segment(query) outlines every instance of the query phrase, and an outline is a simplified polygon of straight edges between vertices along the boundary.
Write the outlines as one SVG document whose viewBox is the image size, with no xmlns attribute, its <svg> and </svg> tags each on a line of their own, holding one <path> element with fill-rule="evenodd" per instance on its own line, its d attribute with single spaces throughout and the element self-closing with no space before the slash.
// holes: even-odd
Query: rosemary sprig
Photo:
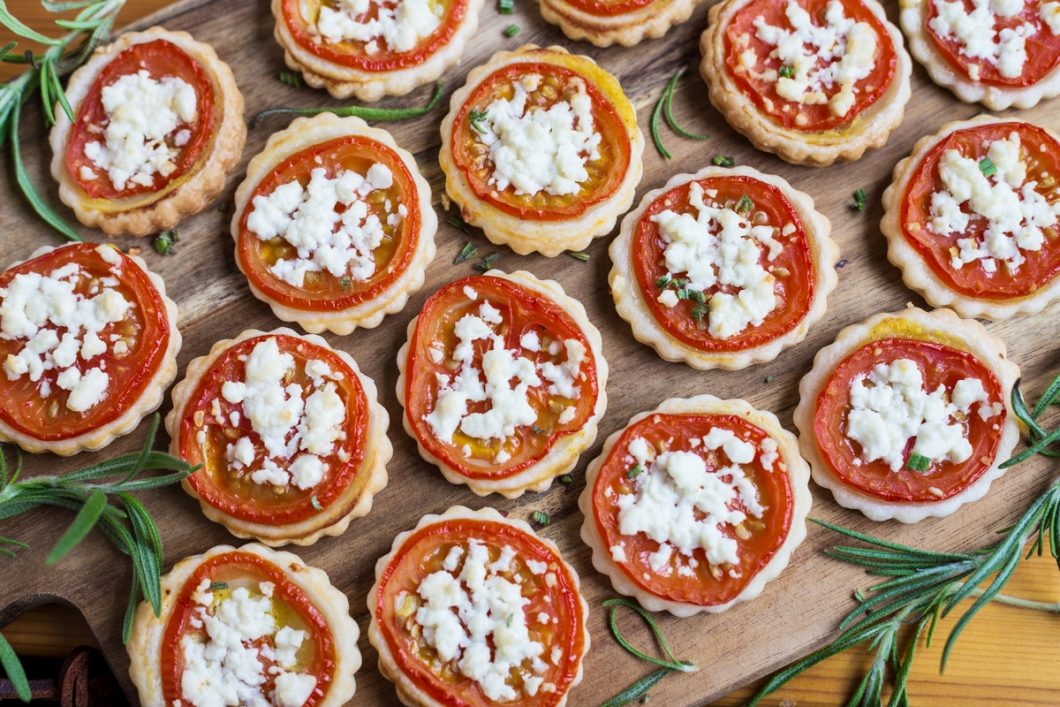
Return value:
<svg viewBox="0 0 1060 707">
<path fill-rule="evenodd" d="M 445 83 L 439 81 L 436 85 L 433 93 L 427 104 L 419 107 L 401 108 L 387 108 L 357 105 L 334 107 L 302 108 L 288 107 L 280 107 L 265 109 L 254 115 L 249 124 L 251 128 L 257 127 L 261 122 L 270 117 L 278 115 L 311 116 L 326 112 L 330 112 L 340 117 L 356 116 L 370 122 L 389 122 L 409 120 L 428 114 L 435 109 L 441 99 Z"/>
<path fill-rule="evenodd" d="M 613 598 L 604 601 L 602 607 L 609 609 L 608 624 L 613 637 L 625 650 L 636 657 L 659 667 L 659 669 L 639 679 L 604 703 L 604 707 L 617 707 L 644 698 L 652 687 L 670 672 L 696 672 L 699 668 L 693 663 L 676 658 L 660 628 L 650 613 L 635 602 L 624 598 Z M 632 645 L 623 635 L 618 627 L 617 612 L 620 607 L 629 608 L 639 615 L 649 628 L 662 651 L 664 658 L 658 658 L 647 654 Z"/>
<path fill-rule="evenodd" d="M 133 613 L 141 597 L 150 603 L 156 615 L 161 611 L 161 580 L 162 544 L 157 527 L 146 508 L 133 493 L 178 483 L 197 469 L 166 453 L 152 450 L 160 418 L 157 413 L 152 418 L 144 444 L 140 451 L 129 453 L 61 475 L 45 475 L 22 479 L 22 454 L 17 448 L 15 470 L 9 470 L 5 453 L 0 448 L 0 520 L 16 516 L 41 506 L 54 506 L 76 512 L 73 521 L 47 556 L 46 565 L 58 562 L 94 529 L 98 527 L 133 563 L 133 579 L 123 638 L 128 641 Z M 12 556 L 27 545 L 15 539 L 0 537 L 1 554 Z M 148 475 L 147 470 L 163 472 Z"/>
<path fill-rule="evenodd" d="M 281 70 L 278 75 L 278 80 L 285 85 L 294 88 L 301 88 L 305 86 L 304 77 L 298 72 L 290 70 Z"/>
<path fill-rule="evenodd" d="M 673 113 L 672 104 L 678 81 L 685 72 L 685 68 L 680 68 L 671 76 L 663 90 L 653 110 L 650 120 L 650 130 L 653 142 L 660 155 L 665 159 L 670 159 L 673 155 L 664 147 L 659 131 L 659 122 L 660 116 L 664 117 L 667 123 L 674 132 L 683 137 L 699 141 L 710 139 L 708 135 L 690 132 L 679 125 Z"/>
<path fill-rule="evenodd" d="M 16 653 L 4 636 L 0 633 L 0 665 L 20 700 L 27 703 L 31 701 L 31 689 L 25 673 Z"/>
<path fill-rule="evenodd" d="M 926 631 L 926 643 L 929 647 L 938 621 L 954 610 L 964 598 L 977 597 L 951 629 L 941 656 L 940 672 L 944 670 L 956 641 L 971 620 L 990 601 L 1058 612 L 1057 606 L 1008 597 L 1000 593 L 1022 559 L 1043 553 L 1046 542 L 1060 570 L 1060 479 L 1056 480 L 1035 500 L 997 542 L 973 551 L 950 553 L 918 549 L 817 520 L 817 524 L 857 541 L 861 545 L 840 545 L 825 551 L 830 557 L 865 568 L 870 575 L 887 578 L 854 595 L 859 603 L 840 621 L 841 634 L 830 643 L 775 674 L 750 701 L 751 706 L 810 667 L 853 646 L 866 643 L 876 655 L 848 705 L 880 705 L 889 667 L 895 672 L 889 706 L 909 705 L 906 683 L 920 636 Z M 1054 455 L 1058 450 L 1050 446 L 1057 441 L 1058 431 L 1048 433 L 1040 427 L 1039 417 L 1060 398 L 1060 375 L 1049 386 L 1033 410 L 1028 410 L 1017 383 L 1012 392 L 1012 410 L 1029 428 L 1032 445 L 1001 465 L 1010 466 L 1036 453 Z M 913 627 L 901 648 L 900 631 L 911 623 Z"/>
<path fill-rule="evenodd" d="M 18 37 L 45 45 L 41 53 L 16 51 L 15 43 L 7 44 L 0 53 L 1 62 L 26 66 L 22 74 L 0 86 L 0 143 L 9 142 L 16 182 L 31 208 L 47 223 L 68 240 L 80 241 L 81 237 L 66 220 L 55 211 L 41 195 L 29 177 L 21 156 L 19 134 L 23 106 L 39 91 L 43 113 L 48 124 L 55 124 L 57 103 L 71 121 L 75 119 L 74 111 L 65 94 L 61 79 L 82 64 L 97 46 L 108 39 L 116 17 L 126 0 L 86 0 L 67 2 L 42 2 L 43 7 L 51 13 L 80 10 L 73 19 L 55 19 L 55 26 L 68 31 L 59 37 L 49 37 L 26 26 L 9 11 L 5 2 L 0 0 L 0 24 Z"/>
</svg>

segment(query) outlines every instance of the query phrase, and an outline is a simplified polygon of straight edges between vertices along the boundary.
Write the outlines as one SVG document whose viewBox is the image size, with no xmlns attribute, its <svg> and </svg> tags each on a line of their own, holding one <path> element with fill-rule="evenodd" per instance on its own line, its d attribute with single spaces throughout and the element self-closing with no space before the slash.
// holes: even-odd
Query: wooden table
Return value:
<svg viewBox="0 0 1060 707">
<path fill-rule="evenodd" d="M 922 650 L 909 681 L 909 690 L 915 704 L 1057 704 L 1060 686 L 1060 616 L 996 605 L 986 608 L 963 635 L 944 675 L 938 675 L 938 660 L 943 641 L 938 641 L 928 650 Z M 44 606 L 23 615 L 3 629 L 4 635 L 23 655 L 61 655 L 77 645 L 95 642 L 78 612 L 65 606 Z M 780 690 L 768 703 L 834 704 L 843 702 L 869 662 L 866 651 L 853 650 L 824 662 Z M 1051 558 L 1035 559 L 1023 564 L 1006 590 L 1011 595 L 1052 602 L 1060 602 L 1060 579 Z M 13 0 L 7 4 L 13 13 L 35 29 L 51 33 L 50 18 L 34 0 Z M 122 21 L 129 22 L 168 4 L 171 0 L 131 0 L 123 11 Z M 730 705 L 742 704 L 754 692 L 751 687 L 727 696 L 715 704 Z M 710 669 L 708 665 L 698 676 L 684 679 L 710 679 Z M 940 635 L 944 636 L 952 619 L 941 624 Z M 0 76 L 7 79 L 10 67 L 0 67 Z M 0 43 L 10 40 L 6 33 L 0 33 Z"/>
</svg>

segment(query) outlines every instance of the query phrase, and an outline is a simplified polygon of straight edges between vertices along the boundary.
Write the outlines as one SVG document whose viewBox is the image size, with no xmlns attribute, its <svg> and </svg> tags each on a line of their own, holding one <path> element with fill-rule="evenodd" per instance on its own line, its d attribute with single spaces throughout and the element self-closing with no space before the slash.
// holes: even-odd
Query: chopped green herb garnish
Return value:
<svg viewBox="0 0 1060 707">
<path fill-rule="evenodd" d="M 531 425 L 531 431 L 535 434 L 544 434 L 545 430 L 539 426 L 535 424 Z"/>
<path fill-rule="evenodd" d="M 779 72 L 779 76 L 785 78 L 794 78 L 795 73 L 794 67 L 788 65 L 780 66 Z"/>
<path fill-rule="evenodd" d="M 339 282 L 340 287 L 344 290 L 348 290 L 352 285 L 352 278 L 348 275 L 343 275 Z"/>
<path fill-rule="evenodd" d="M 504 35 L 509 38 L 513 38 L 519 34 L 521 30 L 520 26 L 516 24 L 511 24 L 504 29 L 503 32 Z"/>
<path fill-rule="evenodd" d="M 672 280 L 668 275 L 663 275 L 656 280 L 655 284 L 658 289 L 664 289 L 668 287 Z"/>
<path fill-rule="evenodd" d="M 775 376 L 771 375 L 768 375 L 765 379 L 765 383 L 767 384 L 771 383 L 775 380 Z"/>
<path fill-rule="evenodd" d="M 212 591 L 224 590 L 228 589 L 228 584 L 224 582 L 212 582 L 209 587 L 209 590 Z"/>
<path fill-rule="evenodd" d="M 714 166 L 730 168 L 735 166 L 735 161 L 733 157 L 721 154 L 713 156 L 712 163 Z"/>
<path fill-rule="evenodd" d="M 688 299 L 701 304 L 705 303 L 705 296 L 701 290 L 686 289 L 687 293 Z"/>
<path fill-rule="evenodd" d="M 860 602 L 864 602 L 866 598 L 863 593 L 859 589 L 855 589 L 853 593 L 855 598 Z"/>
<path fill-rule="evenodd" d="M 737 203 L 735 207 L 735 212 L 743 214 L 748 214 L 753 210 L 755 205 L 752 199 L 746 195 L 743 195 Z"/>
<path fill-rule="evenodd" d="M 906 464 L 907 468 L 914 471 L 923 472 L 927 471 L 931 463 L 931 459 L 923 455 L 917 453 L 913 453 L 908 460 Z"/>
<path fill-rule="evenodd" d="M 478 249 L 476 245 L 470 241 L 467 241 L 453 261 L 453 265 L 459 265 L 477 256 L 478 252 Z"/>
<path fill-rule="evenodd" d="M 464 232 L 470 235 L 469 226 L 459 215 L 447 215 L 446 220 L 447 224 Z"/>
<path fill-rule="evenodd" d="M 161 232 L 154 237 L 152 241 L 152 247 L 158 254 L 163 256 L 177 253 L 173 245 L 179 241 L 179 233 L 174 229 L 170 229 Z"/>
<path fill-rule="evenodd" d="M 549 514 L 539 510 L 536 510 L 531 513 L 531 518 L 534 522 L 544 526 L 551 524 L 551 518 Z"/>
<path fill-rule="evenodd" d="M 474 269 L 480 272 L 484 273 L 492 269 L 494 264 L 500 259 L 501 255 L 498 253 L 492 253 L 482 258 L 479 262 L 478 262 L 473 265 Z"/>
<path fill-rule="evenodd" d="M 506 621 L 506 626 L 510 628 L 512 626 L 514 613 L 513 615 L 511 613 L 507 616 Z"/>
<path fill-rule="evenodd" d="M 627 478 L 631 479 L 635 478 L 645 471 L 642 465 L 640 463 L 636 464 L 627 471 Z"/>
<path fill-rule="evenodd" d="M 853 208 L 858 211 L 864 211 L 867 202 L 867 198 L 865 190 L 859 187 L 853 194 Z"/>
<path fill-rule="evenodd" d="M 979 168 L 983 175 L 989 177 L 995 175 L 997 171 L 997 168 L 990 158 L 986 157 L 979 162 Z"/>
<path fill-rule="evenodd" d="M 514 8 L 514 0 L 498 0 L 497 6 L 499 14 L 508 15 L 513 14 Z"/>
<path fill-rule="evenodd" d="M 691 312 L 692 316 L 695 321 L 700 322 L 704 320 L 708 312 L 708 307 L 704 304 L 698 304 L 693 307 Z"/>
<path fill-rule="evenodd" d="M 323 510 L 323 508 L 318 499 L 316 495 L 311 496 L 311 504 L 314 509 L 318 511 Z"/>
<path fill-rule="evenodd" d="M 469 113 L 469 121 L 473 130 L 480 133 L 485 133 L 486 129 L 481 124 L 482 121 L 486 119 L 487 113 L 483 110 L 472 109 Z"/>
<path fill-rule="evenodd" d="M 583 251 L 566 251 L 567 255 L 572 258 L 578 260 L 582 262 L 589 262 L 591 255 Z"/>
<path fill-rule="evenodd" d="M 289 115 L 310 116 L 329 112 L 341 117 L 355 116 L 370 122 L 401 121 L 416 118 L 427 114 L 434 110 L 441 100 L 445 84 L 438 82 L 428 102 L 424 106 L 407 108 L 388 108 L 360 105 L 353 105 L 333 107 L 279 107 L 262 110 L 250 120 L 249 127 L 254 128 L 267 118 L 278 115 Z"/>
<path fill-rule="evenodd" d="M 574 480 L 572 475 L 568 473 L 569 474 L 563 474 L 558 477 L 559 482 L 564 485 L 568 486 L 572 485 Z"/>
<path fill-rule="evenodd" d="M 289 70 L 284 70 L 280 72 L 278 77 L 280 82 L 290 87 L 298 88 L 304 87 L 305 83 L 301 74 L 297 72 Z"/>
</svg>

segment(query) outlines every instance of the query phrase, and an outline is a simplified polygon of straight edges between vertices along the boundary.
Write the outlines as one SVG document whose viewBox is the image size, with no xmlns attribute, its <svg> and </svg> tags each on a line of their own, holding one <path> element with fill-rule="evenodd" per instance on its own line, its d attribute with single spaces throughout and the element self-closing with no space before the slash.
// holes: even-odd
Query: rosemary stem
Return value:
<svg viewBox="0 0 1060 707">
<path fill-rule="evenodd" d="M 1060 602 L 1045 602 L 1017 597 L 1001 593 L 997 593 L 991 600 L 998 603 L 1016 607 L 1043 611 L 1060 614 Z M 978 597 L 984 595 L 984 589 L 980 588 L 976 588 L 971 591 L 971 596 Z"/>
</svg>

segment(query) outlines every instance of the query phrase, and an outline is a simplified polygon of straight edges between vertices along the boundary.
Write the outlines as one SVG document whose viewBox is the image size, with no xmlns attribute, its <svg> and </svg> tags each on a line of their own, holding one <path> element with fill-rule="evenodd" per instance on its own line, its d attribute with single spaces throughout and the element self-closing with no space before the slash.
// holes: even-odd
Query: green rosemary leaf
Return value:
<svg viewBox="0 0 1060 707">
<path fill-rule="evenodd" d="M 228 585 L 226 582 L 216 581 L 209 584 L 209 589 L 211 592 L 220 590 L 224 590 L 228 589 Z"/>
<path fill-rule="evenodd" d="M 41 63 L 37 73 L 42 107 L 47 125 L 52 126 L 56 123 L 54 110 L 55 100 L 52 95 L 53 88 L 53 84 L 50 77 L 50 68 L 52 65 L 50 61 L 45 61 Z"/>
<path fill-rule="evenodd" d="M 519 25 L 515 24 L 510 24 L 512 25 L 507 26 L 503 31 L 504 36 L 508 38 L 514 38 L 520 33 L 521 29 Z"/>
<path fill-rule="evenodd" d="M 661 290 L 667 288 L 672 281 L 669 275 L 663 275 L 656 280 L 655 284 L 657 288 Z"/>
<path fill-rule="evenodd" d="M 44 563 L 48 565 L 54 564 L 60 560 L 82 541 L 95 526 L 107 504 L 107 497 L 103 492 L 97 489 L 91 493 L 70 525 L 47 556 Z"/>
<path fill-rule="evenodd" d="M 995 175 L 997 171 L 997 168 L 990 158 L 986 157 L 979 162 L 979 168 L 982 174 L 987 177 Z"/>
<path fill-rule="evenodd" d="M 712 159 L 712 163 L 714 166 L 730 168 L 735 166 L 735 161 L 733 157 L 719 154 L 714 156 Z"/>
<path fill-rule="evenodd" d="M 559 482 L 565 486 L 569 486 L 573 484 L 574 480 L 572 475 L 568 473 L 569 474 L 563 474 L 558 477 Z"/>
<path fill-rule="evenodd" d="M 551 517 L 548 513 L 538 510 L 536 510 L 531 513 L 531 520 L 543 526 L 548 526 L 551 522 Z"/>
<path fill-rule="evenodd" d="M 513 14 L 514 8 L 514 0 L 498 0 L 497 5 L 498 12 L 503 15 L 508 15 Z"/>
<path fill-rule="evenodd" d="M 968 555 L 953 553 L 943 553 L 923 550 L 885 540 L 836 525 L 819 519 L 811 518 L 811 522 L 841 534 L 861 541 L 876 546 L 942 561 L 962 560 L 966 559 Z"/>
<path fill-rule="evenodd" d="M 434 110 L 441 99 L 445 83 L 439 81 L 436 85 L 433 93 L 428 103 L 421 107 L 403 108 L 387 108 L 355 105 L 339 107 L 305 108 L 281 107 L 266 109 L 259 112 L 250 121 L 250 128 L 257 127 L 263 120 L 276 115 L 312 116 L 322 113 L 329 112 L 342 117 L 355 116 L 371 122 L 393 122 L 413 119 L 427 114 Z"/>
<path fill-rule="evenodd" d="M 999 465 L 1001 469 L 1006 469 L 1016 465 L 1037 454 L 1042 454 L 1049 451 L 1049 447 L 1060 440 L 1060 428 L 1058 428 L 1046 436 L 1041 438 L 1019 453 Z"/>
<path fill-rule="evenodd" d="M 18 132 L 21 110 L 20 105 L 16 102 L 12 110 L 12 114 L 9 120 L 9 138 L 11 146 L 14 169 L 17 184 L 32 208 L 42 219 L 69 240 L 78 242 L 82 240 L 79 234 L 60 216 L 53 209 L 41 196 L 27 174 L 21 156 Z"/>
<path fill-rule="evenodd" d="M 1060 402 L 1060 374 L 1050 383 L 1031 413 L 1031 417 L 1036 421 L 1045 411 L 1049 407 Z"/>
<path fill-rule="evenodd" d="M 311 498 L 311 502 L 312 506 L 315 510 L 320 511 L 324 509 L 320 502 L 317 496 L 313 495 Z"/>
<path fill-rule="evenodd" d="M 681 127 L 677 122 L 672 111 L 672 102 L 678 81 L 685 71 L 683 67 L 676 71 L 669 81 L 664 92 L 664 116 L 671 129 L 679 135 L 691 140 L 701 141 L 709 139 L 709 135 L 693 133 Z"/>
<path fill-rule="evenodd" d="M 957 639 L 974 616 L 999 593 L 1001 589 L 1011 577 L 1021 559 L 1021 553 L 1015 551 L 1009 557 L 995 577 L 992 583 L 974 603 L 966 611 L 952 628 L 944 647 L 940 663 L 940 672 L 944 671 L 948 659 Z"/>
<path fill-rule="evenodd" d="M 303 76 L 298 72 L 290 70 L 281 70 L 278 75 L 278 80 L 285 85 L 294 88 L 300 88 L 305 86 L 305 82 Z"/>
<path fill-rule="evenodd" d="M 666 89 L 664 88 L 663 92 L 656 103 L 650 118 L 649 124 L 652 140 L 657 151 L 663 159 L 671 159 L 672 156 L 663 144 L 659 132 L 659 119 L 664 107 L 666 96 Z"/>
<path fill-rule="evenodd" d="M 641 464 L 637 463 L 627 471 L 627 478 L 634 479 L 644 472 L 644 468 Z"/>
<path fill-rule="evenodd" d="M 587 262 L 591 259 L 591 255 L 583 251 L 565 251 L 566 255 L 576 260 L 583 262 Z"/>
<path fill-rule="evenodd" d="M 471 128 L 476 132 L 481 134 L 486 132 L 486 128 L 481 123 L 487 118 L 487 112 L 484 110 L 473 109 L 469 111 L 468 117 Z"/>
<path fill-rule="evenodd" d="M 795 74 L 794 67 L 787 65 L 782 65 L 778 71 L 779 76 L 785 78 L 793 78 Z"/>
<path fill-rule="evenodd" d="M 743 195 L 736 204 L 735 209 L 736 212 L 745 215 L 750 213 L 754 209 L 755 205 L 752 199 L 748 195 Z"/>
<path fill-rule="evenodd" d="M 668 668 L 660 668 L 639 679 L 626 688 L 603 703 L 600 707 L 621 707 L 641 699 L 664 677 L 673 671 Z"/>
<path fill-rule="evenodd" d="M 614 638 L 625 650 L 640 659 L 670 670 L 685 672 L 697 672 L 699 668 L 690 662 L 677 659 L 671 650 L 666 639 L 658 625 L 650 613 L 634 602 L 624 598 L 614 598 L 603 601 L 602 606 L 609 609 L 609 627 Z M 639 615 L 649 628 L 665 656 L 665 660 L 648 655 L 628 642 L 622 634 L 617 623 L 617 611 L 620 606 L 630 609 Z"/>
<path fill-rule="evenodd" d="M 29 704 L 32 696 L 28 680 L 17 655 L 4 636 L 0 632 L 0 664 L 20 700 Z"/>
<path fill-rule="evenodd" d="M 123 623 L 122 636 L 122 643 L 127 645 L 131 637 L 136 612 L 142 595 L 139 584 L 139 579 L 136 573 L 134 572 L 131 579 L 129 596 Z"/>
<path fill-rule="evenodd" d="M 864 211 L 867 203 L 867 196 L 865 190 L 862 188 L 858 188 L 853 194 L 853 208 L 858 211 Z"/>
<path fill-rule="evenodd" d="M 14 34 L 28 40 L 50 46 L 56 46 L 62 44 L 61 40 L 52 38 L 42 34 L 31 28 L 23 23 L 10 13 L 6 6 L 6 2 L 0 2 L 0 25 L 2 25 Z"/>
<path fill-rule="evenodd" d="M 59 76 L 57 67 L 52 64 L 51 75 L 54 82 L 54 92 L 60 106 L 71 123 L 76 122 L 76 116 L 72 107 L 66 95 Z"/>
<path fill-rule="evenodd" d="M 162 540 L 158 529 L 144 505 L 140 501 L 130 494 L 123 492 L 117 494 L 122 501 L 133 528 L 134 538 L 138 538 L 144 542 L 153 555 L 160 573 L 163 554 Z"/>
<path fill-rule="evenodd" d="M 16 557 L 18 551 L 28 548 L 29 544 L 13 538 L 4 537 L 0 537 L 0 555 L 12 558 Z"/>
<path fill-rule="evenodd" d="M 163 256 L 176 254 L 175 245 L 179 240 L 179 232 L 175 229 L 168 229 L 157 234 L 152 240 L 152 246 L 156 253 Z"/>
<path fill-rule="evenodd" d="M 501 257 L 501 253 L 492 253 L 485 256 L 478 262 L 473 265 L 473 268 L 481 273 L 485 273 L 492 269 L 494 265 Z"/>
<path fill-rule="evenodd" d="M 918 453 L 913 453 L 906 462 L 906 467 L 907 469 L 919 472 L 926 472 L 929 468 L 931 464 L 931 459 Z"/>
</svg>

